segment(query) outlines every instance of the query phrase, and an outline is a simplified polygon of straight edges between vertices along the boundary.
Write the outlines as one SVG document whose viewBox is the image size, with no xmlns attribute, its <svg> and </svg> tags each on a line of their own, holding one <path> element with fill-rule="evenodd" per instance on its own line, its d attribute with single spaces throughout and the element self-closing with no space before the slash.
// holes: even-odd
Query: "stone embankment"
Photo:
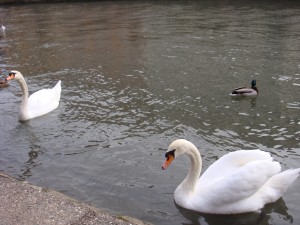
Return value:
<svg viewBox="0 0 300 225">
<path fill-rule="evenodd" d="M 69 2 L 79 2 L 79 0 L 0 0 L 0 4 L 25 4 L 42 3 L 52 3 Z M 89 0 L 91 1 L 93 0 Z"/>
<path fill-rule="evenodd" d="M 103 225 L 111 224 L 118 225 L 150 225 L 134 218 L 123 216 L 115 216 L 84 203 L 75 200 L 61 193 L 45 188 L 32 185 L 26 182 L 21 181 L 0 173 L 0 225 L 14 225 L 18 224 L 27 225 Z"/>
</svg>

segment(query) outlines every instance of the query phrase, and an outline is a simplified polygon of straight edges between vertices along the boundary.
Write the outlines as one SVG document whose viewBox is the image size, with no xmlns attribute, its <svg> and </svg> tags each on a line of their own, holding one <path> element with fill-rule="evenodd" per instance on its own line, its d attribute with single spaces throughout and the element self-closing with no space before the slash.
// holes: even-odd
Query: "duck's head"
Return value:
<svg viewBox="0 0 300 225">
<path fill-rule="evenodd" d="M 190 147 L 191 148 L 197 148 L 192 143 L 184 139 L 177 139 L 170 144 L 166 153 L 165 154 L 166 159 L 162 167 L 163 170 L 167 169 L 168 167 L 172 162 L 175 158 L 183 154 L 187 153 L 189 154 Z"/>
<path fill-rule="evenodd" d="M 10 71 L 8 76 L 6 77 L 5 81 L 7 81 L 11 80 L 16 79 L 16 80 L 21 79 L 22 75 L 19 71 L 13 70 L 11 71 Z"/>
<path fill-rule="evenodd" d="M 256 80 L 252 80 L 251 85 L 253 87 L 257 86 L 256 85 Z"/>
</svg>

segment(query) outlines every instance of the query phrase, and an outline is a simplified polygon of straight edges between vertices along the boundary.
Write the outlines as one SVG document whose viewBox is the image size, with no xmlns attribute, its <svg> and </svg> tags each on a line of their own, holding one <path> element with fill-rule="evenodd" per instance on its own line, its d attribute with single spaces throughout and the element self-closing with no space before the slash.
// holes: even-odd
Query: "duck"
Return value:
<svg viewBox="0 0 300 225">
<path fill-rule="evenodd" d="M 9 85 L 7 81 L 5 80 L 0 80 L 0 88 L 3 88 L 8 86 Z"/>
<path fill-rule="evenodd" d="M 56 109 L 59 105 L 60 100 L 61 96 L 61 81 L 60 79 L 53 88 L 49 89 L 42 89 L 34 93 L 29 96 L 27 83 L 20 71 L 12 70 L 6 78 L 6 81 L 15 80 L 18 82 L 21 87 L 22 91 L 22 99 L 19 114 L 19 121 L 26 121 L 46 114 Z"/>
<path fill-rule="evenodd" d="M 167 169 L 174 159 L 182 155 L 186 155 L 190 158 L 191 166 L 189 172 L 183 181 L 176 189 L 174 193 L 174 198 L 177 205 L 184 208 L 202 213 L 213 214 L 235 214 L 251 212 L 257 212 L 264 207 L 265 204 L 277 201 L 298 177 L 300 172 L 300 168 L 294 169 L 289 169 L 282 172 L 279 162 L 274 161 L 269 153 L 258 149 L 252 150 L 239 150 L 226 154 L 210 165 L 206 171 L 200 176 L 202 164 L 201 156 L 199 151 L 195 145 L 189 141 L 184 139 L 177 139 L 170 144 L 165 155 L 166 159 L 162 166 L 163 170 Z"/>
<path fill-rule="evenodd" d="M 230 94 L 231 96 L 235 97 L 235 96 L 252 97 L 256 97 L 258 94 L 258 90 L 256 86 L 256 80 L 252 80 L 251 84 L 251 88 L 245 87 L 244 86 L 242 87 L 237 88 L 233 90 Z"/>
</svg>

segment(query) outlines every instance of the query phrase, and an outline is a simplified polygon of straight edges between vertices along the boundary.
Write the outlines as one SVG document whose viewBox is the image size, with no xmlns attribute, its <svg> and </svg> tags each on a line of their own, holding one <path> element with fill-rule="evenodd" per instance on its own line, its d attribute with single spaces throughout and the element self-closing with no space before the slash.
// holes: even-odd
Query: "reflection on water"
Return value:
<svg viewBox="0 0 300 225">
<path fill-rule="evenodd" d="M 189 162 L 181 158 L 170 170 L 163 173 L 161 167 L 165 150 L 171 141 L 177 138 L 186 138 L 194 143 L 203 151 L 204 169 L 225 153 L 240 149 L 258 148 L 272 153 L 275 159 L 282 163 L 284 169 L 299 167 L 299 125 L 300 94 L 299 33 L 299 7 L 295 5 L 282 5 L 278 3 L 231 3 L 206 1 L 196 2 L 107 2 L 0 6 L 0 22 L 6 26 L 5 36 L 0 37 L 0 55 L 1 75 L 12 69 L 20 70 L 27 80 L 30 93 L 40 89 L 52 87 L 58 79 L 62 79 L 62 99 L 58 109 L 42 117 L 23 123 L 16 121 L 22 91 L 16 82 L 11 82 L 9 87 L 0 90 L 1 130 L 1 144 L 0 170 L 25 180 L 61 191 L 78 199 L 119 214 L 126 214 L 158 224 L 226 224 L 296 224 L 300 221 L 298 205 L 300 197 L 297 191 L 300 185 L 298 180 L 279 201 L 264 208 L 262 212 L 231 216 L 221 216 L 205 215 L 178 208 L 174 205 L 173 192 L 187 173 Z M 230 98 L 229 93 L 235 87 L 248 84 L 256 78 L 259 91 L 258 98 Z"/>
<path fill-rule="evenodd" d="M 270 215 L 273 211 L 279 214 L 283 219 L 289 223 L 293 223 L 293 217 L 288 214 L 288 209 L 285 204 L 285 203 L 281 197 L 276 203 L 268 204 L 262 211 L 258 212 L 248 213 L 233 215 L 221 215 L 203 214 L 192 212 L 188 210 L 181 208 L 177 206 L 180 213 L 190 222 L 182 223 L 185 224 L 203 224 L 204 222 L 208 224 L 220 224 L 221 220 L 223 225 L 250 225 L 248 224 L 255 225 L 268 225 L 271 219 Z"/>
</svg>

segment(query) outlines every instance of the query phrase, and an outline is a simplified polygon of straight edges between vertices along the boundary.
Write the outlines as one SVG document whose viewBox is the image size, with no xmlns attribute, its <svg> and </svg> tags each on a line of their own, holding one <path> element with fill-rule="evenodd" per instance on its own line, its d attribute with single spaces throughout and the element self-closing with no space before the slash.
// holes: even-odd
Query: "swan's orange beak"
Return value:
<svg viewBox="0 0 300 225">
<path fill-rule="evenodd" d="M 168 167 L 172 162 L 174 160 L 174 156 L 170 155 L 168 155 L 163 165 L 162 166 L 163 171 L 164 170 L 168 168 Z"/>
<path fill-rule="evenodd" d="M 6 77 L 5 81 L 13 80 L 15 77 L 16 76 L 12 73 L 9 73 L 9 76 Z"/>
</svg>

